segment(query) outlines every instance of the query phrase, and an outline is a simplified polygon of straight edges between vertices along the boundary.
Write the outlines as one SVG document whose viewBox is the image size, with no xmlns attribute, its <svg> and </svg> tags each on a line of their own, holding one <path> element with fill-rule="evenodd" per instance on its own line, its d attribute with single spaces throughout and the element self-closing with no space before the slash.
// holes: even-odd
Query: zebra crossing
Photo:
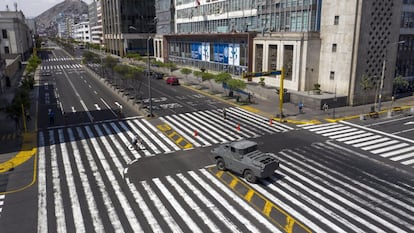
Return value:
<svg viewBox="0 0 414 233">
<path fill-rule="evenodd" d="M 123 173 L 128 163 L 134 156 L 125 146 L 125 142 L 110 125 L 106 124 L 112 134 L 102 135 L 106 128 L 101 125 L 91 125 L 41 131 L 39 135 L 38 220 L 37 232 L 193 232 L 285 232 L 243 198 L 235 193 L 206 168 L 158 177 L 127 182 Z M 249 184 L 251 188 L 273 203 L 285 212 L 289 213 L 289 217 L 300 221 L 315 232 L 412 232 L 414 228 L 414 202 L 413 185 L 403 180 L 396 182 L 356 167 L 352 156 L 340 152 L 327 142 L 315 144 L 309 147 L 283 150 L 277 155 L 281 162 L 281 168 L 272 176 L 255 184 Z M 282 227 L 288 223 L 281 220 Z M 123 126 L 117 126 L 121 132 Z"/>
<path fill-rule="evenodd" d="M 388 134 L 361 126 L 346 122 L 341 122 L 339 123 L 329 123 L 317 125 L 298 125 L 298 126 L 315 133 L 346 144 L 364 150 L 381 157 L 390 159 L 391 161 L 398 162 L 402 164 L 414 167 L 414 141 L 394 135 Z"/>
<path fill-rule="evenodd" d="M 252 113 L 240 108 L 226 108 L 226 119 L 223 119 L 223 109 L 218 109 L 186 113 L 160 117 L 161 120 L 171 126 L 177 132 L 192 143 L 195 147 L 206 146 L 210 146 L 214 144 L 237 140 L 244 138 L 255 138 L 267 134 L 271 134 L 289 131 L 293 129 L 292 127 L 276 122 L 269 123 L 269 120 L 259 115 Z"/>
<path fill-rule="evenodd" d="M 42 70 L 55 70 L 78 69 L 82 68 L 82 65 L 80 64 L 63 64 L 61 65 L 41 65 L 40 68 Z"/>
<path fill-rule="evenodd" d="M 72 57 L 57 57 L 55 58 L 51 58 L 43 60 L 46 61 L 50 61 L 48 62 L 55 61 L 72 61 L 76 59 Z"/>
<path fill-rule="evenodd" d="M 0 218 L 1 216 L 1 215 L 3 208 L 5 195 L 4 194 L 0 194 Z"/>
</svg>

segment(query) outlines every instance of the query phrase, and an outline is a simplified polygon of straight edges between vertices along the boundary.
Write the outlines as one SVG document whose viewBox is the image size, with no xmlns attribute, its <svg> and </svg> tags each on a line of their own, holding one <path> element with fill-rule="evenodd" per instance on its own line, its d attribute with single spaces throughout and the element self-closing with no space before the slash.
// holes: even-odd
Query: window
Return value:
<svg viewBox="0 0 414 233">
<path fill-rule="evenodd" d="M 337 50 L 337 44 L 332 44 L 332 52 L 336 52 Z"/>
<path fill-rule="evenodd" d="M 335 76 L 335 72 L 333 71 L 331 71 L 330 74 L 330 80 L 334 80 Z"/>
<path fill-rule="evenodd" d="M 2 35 L 4 39 L 7 39 L 8 38 L 7 34 L 7 30 L 6 29 L 2 29 Z"/>
<path fill-rule="evenodd" d="M 339 23 L 339 16 L 335 16 L 334 19 L 334 25 L 338 25 Z"/>
<path fill-rule="evenodd" d="M 10 47 L 6 46 L 4 48 L 5 54 L 9 54 L 10 53 L 9 48 Z"/>
</svg>

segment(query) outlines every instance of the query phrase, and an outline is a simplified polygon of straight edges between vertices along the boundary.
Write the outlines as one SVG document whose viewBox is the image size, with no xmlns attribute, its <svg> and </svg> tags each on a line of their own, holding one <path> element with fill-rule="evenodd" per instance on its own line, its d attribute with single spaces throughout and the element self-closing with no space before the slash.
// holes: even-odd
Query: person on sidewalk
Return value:
<svg viewBox="0 0 414 233">
<path fill-rule="evenodd" d="M 304 104 L 301 102 L 299 102 L 298 107 L 299 109 L 299 113 L 303 113 L 303 108 Z"/>
<path fill-rule="evenodd" d="M 227 119 L 227 115 L 226 110 L 227 109 L 223 108 L 223 119 Z"/>
<path fill-rule="evenodd" d="M 54 114 L 53 110 L 49 109 L 49 113 L 48 114 L 49 118 L 49 122 L 52 126 L 54 123 Z"/>
<path fill-rule="evenodd" d="M 26 117 L 26 121 L 29 122 L 31 120 L 30 113 L 28 110 L 25 112 Z"/>
</svg>

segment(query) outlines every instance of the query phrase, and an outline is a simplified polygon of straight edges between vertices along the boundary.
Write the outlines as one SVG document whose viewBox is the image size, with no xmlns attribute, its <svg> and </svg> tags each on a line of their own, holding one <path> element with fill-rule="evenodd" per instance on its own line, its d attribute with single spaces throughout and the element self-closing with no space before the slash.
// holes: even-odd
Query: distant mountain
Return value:
<svg viewBox="0 0 414 233">
<path fill-rule="evenodd" d="M 72 17 L 79 17 L 83 14 L 88 14 L 88 4 L 80 0 L 66 0 L 50 8 L 35 18 L 36 23 L 37 27 L 37 31 L 41 33 L 45 33 L 51 36 L 57 35 L 57 21 L 59 18 Z"/>
</svg>

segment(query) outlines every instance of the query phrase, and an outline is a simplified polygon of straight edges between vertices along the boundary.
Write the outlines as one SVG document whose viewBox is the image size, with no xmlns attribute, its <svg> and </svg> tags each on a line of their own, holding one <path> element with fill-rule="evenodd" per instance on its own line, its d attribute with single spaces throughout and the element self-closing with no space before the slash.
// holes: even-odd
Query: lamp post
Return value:
<svg viewBox="0 0 414 233">
<path fill-rule="evenodd" d="M 388 47 L 395 44 L 403 44 L 406 42 L 404 41 L 397 41 L 399 42 L 390 43 L 386 46 L 385 55 L 383 62 L 382 68 L 381 79 L 380 86 L 380 90 L 378 98 L 378 112 L 381 111 L 381 102 L 382 98 L 383 86 L 385 75 L 385 71 L 387 59 L 387 55 Z"/>
<path fill-rule="evenodd" d="M 148 66 L 146 74 L 148 81 L 148 89 L 149 95 L 148 93 L 149 107 L 149 117 L 153 117 L 152 99 L 151 91 L 151 87 L 150 62 L 149 44 L 151 37 L 152 36 L 148 35 L 147 40 L 147 50 L 148 62 Z M 130 29 L 137 31 L 137 29 L 133 26 L 129 26 Z"/>
</svg>

